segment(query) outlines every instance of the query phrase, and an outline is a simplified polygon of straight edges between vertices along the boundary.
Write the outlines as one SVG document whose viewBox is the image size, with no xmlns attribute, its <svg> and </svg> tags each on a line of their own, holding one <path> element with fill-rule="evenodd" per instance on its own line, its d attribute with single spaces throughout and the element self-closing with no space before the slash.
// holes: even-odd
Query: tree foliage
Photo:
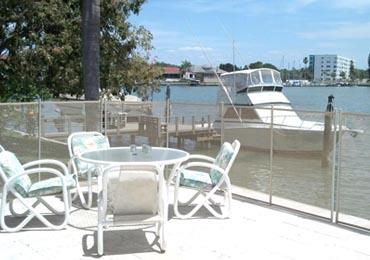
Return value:
<svg viewBox="0 0 370 260">
<path fill-rule="evenodd" d="M 278 70 L 273 64 L 268 63 L 264 63 L 260 61 L 259 61 L 249 64 L 249 68 L 251 69 L 264 68 L 268 68 Z M 245 68 L 247 67 L 246 65 Z"/>
<path fill-rule="evenodd" d="M 82 1 L 78 0 L 63 1 L 59 0 L 21 1 L 4 0 L 0 2 L 0 86 L 0 101 L 6 101 L 10 99 L 21 101 L 33 100 L 38 97 L 42 98 L 57 97 L 61 94 L 68 94 L 78 96 L 83 95 L 82 74 Z M 151 71 L 151 64 L 149 64 L 149 52 L 153 48 L 151 44 L 152 34 L 143 27 L 136 27 L 128 22 L 129 16 L 138 14 L 145 0 L 105 0 L 100 2 L 100 85 L 102 89 L 116 91 L 123 87 L 130 91 L 144 88 L 150 91 L 152 87 L 157 90 L 158 84 L 153 80 L 159 71 L 148 74 L 142 74 L 144 78 L 153 75 L 153 79 L 144 79 L 129 70 L 137 70 L 139 63 L 141 71 Z M 133 78 L 129 78 L 132 74 Z"/>
<path fill-rule="evenodd" d="M 370 81 L 370 53 L 368 56 L 368 78 Z"/>
<path fill-rule="evenodd" d="M 219 67 L 221 69 L 228 72 L 231 72 L 235 70 L 236 71 L 241 69 L 236 66 L 230 63 L 225 63 L 227 64 L 220 64 Z"/>
<path fill-rule="evenodd" d="M 185 74 L 192 65 L 190 61 L 186 60 L 182 61 L 182 62 L 180 66 L 180 70 L 182 74 Z"/>
</svg>

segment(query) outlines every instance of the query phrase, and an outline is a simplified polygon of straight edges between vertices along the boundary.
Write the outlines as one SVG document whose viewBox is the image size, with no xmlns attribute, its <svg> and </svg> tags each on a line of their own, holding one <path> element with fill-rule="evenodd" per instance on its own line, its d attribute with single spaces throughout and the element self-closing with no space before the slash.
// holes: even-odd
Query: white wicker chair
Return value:
<svg viewBox="0 0 370 260">
<path fill-rule="evenodd" d="M 111 165 L 104 169 L 102 179 L 102 189 L 98 195 L 98 233 L 97 238 L 98 250 L 98 254 L 102 255 L 104 251 L 103 242 L 103 231 L 107 230 L 110 226 L 145 225 L 156 225 L 156 233 L 159 238 L 159 243 L 161 251 L 165 251 L 166 246 L 164 232 L 164 226 L 167 221 L 168 209 L 166 187 L 163 175 L 163 170 L 159 166 L 146 164 L 144 165 Z"/>
<path fill-rule="evenodd" d="M 69 153 L 71 158 L 68 165 L 69 170 L 76 174 L 77 181 L 77 192 L 73 199 L 74 199 L 78 196 L 80 197 L 81 203 L 84 208 L 90 208 L 92 204 L 92 192 L 93 178 L 96 177 L 97 172 L 96 171 L 95 165 L 86 163 L 78 159 L 78 154 L 87 151 L 110 147 L 109 141 L 107 137 L 98 132 L 91 131 L 89 132 L 77 132 L 70 135 L 67 140 Z M 86 178 L 88 182 L 87 189 L 88 187 L 88 197 L 86 201 L 81 188 L 78 178 Z"/>
<path fill-rule="evenodd" d="M 177 217 L 182 218 L 191 218 L 200 208 L 204 207 L 217 218 L 226 218 L 230 216 L 231 203 L 232 197 L 230 180 L 228 174 L 239 151 L 240 147 L 240 142 L 236 139 L 232 144 L 225 142 L 220 149 L 216 158 L 203 155 L 190 155 L 188 160 L 180 167 L 176 176 L 174 195 L 174 212 Z M 197 191 L 190 199 L 185 202 L 179 202 L 179 196 L 181 188 L 191 189 Z M 193 208 L 188 213 L 181 213 L 179 209 L 180 206 L 189 206 Z M 221 212 L 217 212 L 212 206 L 219 206 L 221 205 L 225 206 Z M 223 194 L 223 199 L 221 203 L 218 203 L 219 199 L 216 196 L 216 192 Z"/>
<path fill-rule="evenodd" d="M 24 227 L 35 217 L 39 219 L 44 225 L 52 229 L 62 229 L 68 224 L 70 204 L 70 189 L 75 188 L 75 180 L 69 173 L 67 167 L 60 161 L 50 159 L 38 160 L 27 163 L 22 165 L 14 154 L 6 150 L 0 145 L 0 175 L 3 181 L 3 187 L 0 214 L 0 221 L 2 229 L 8 232 L 13 232 L 21 230 Z M 47 218 L 36 209 L 39 204 L 43 205 L 51 212 L 57 215 L 64 215 L 64 219 L 62 223 L 57 225 L 52 224 Z M 56 208 L 45 200 L 46 196 L 62 195 L 64 207 L 62 211 L 57 210 Z M 13 217 L 25 217 L 18 225 L 11 227 L 7 224 L 6 217 L 6 213 L 7 205 L 9 205 L 9 210 Z M 17 213 L 13 204 L 17 200 L 20 202 L 24 211 L 21 213 Z M 38 181 L 32 181 L 31 175 L 39 175 L 44 180 Z M 44 179 L 45 175 L 49 178 Z M 56 177 L 50 178 L 51 175 Z"/>
</svg>

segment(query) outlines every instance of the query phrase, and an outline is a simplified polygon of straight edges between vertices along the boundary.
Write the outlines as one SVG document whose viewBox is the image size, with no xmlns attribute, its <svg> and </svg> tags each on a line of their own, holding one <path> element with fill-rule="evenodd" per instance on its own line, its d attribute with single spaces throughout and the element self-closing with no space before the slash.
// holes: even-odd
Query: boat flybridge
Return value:
<svg viewBox="0 0 370 260">
<path fill-rule="evenodd" d="M 269 150 L 273 146 L 274 151 L 291 152 L 318 152 L 322 150 L 323 140 L 324 123 L 311 121 L 302 120 L 292 108 L 289 100 L 283 93 L 283 86 L 279 71 L 267 68 L 261 68 L 259 69 L 251 69 L 225 73 L 220 76 L 222 83 L 218 95 L 218 103 L 223 103 L 223 118 L 215 121 L 215 127 L 223 125 L 225 140 L 238 138 L 244 146 L 265 150 Z M 272 128 L 275 132 L 272 142 L 269 137 Z"/>
</svg>

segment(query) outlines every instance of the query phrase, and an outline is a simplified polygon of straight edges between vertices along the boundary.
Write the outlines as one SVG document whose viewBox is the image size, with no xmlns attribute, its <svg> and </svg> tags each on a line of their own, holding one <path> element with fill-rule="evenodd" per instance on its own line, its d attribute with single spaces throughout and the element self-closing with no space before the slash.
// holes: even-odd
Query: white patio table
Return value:
<svg viewBox="0 0 370 260">
<path fill-rule="evenodd" d="M 161 147 L 137 146 L 132 145 L 128 147 L 113 147 L 84 152 L 78 155 L 79 159 L 85 162 L 93 164 L 96 166 L 98 175 L 98 191 L 101 191 L 101 174 L 104 167 L 109 165 L 116 164 L 134 165 L 137 164 L 157 164 L 163 171 L 165 166 L 172 166 L 170 174 L 167 180 L 167 192 L 176 172 L 177 169 L 183 161 L 187 160 L 189 156 L 189 153 L 185 151 L 177 149 Z"/>
</svg>

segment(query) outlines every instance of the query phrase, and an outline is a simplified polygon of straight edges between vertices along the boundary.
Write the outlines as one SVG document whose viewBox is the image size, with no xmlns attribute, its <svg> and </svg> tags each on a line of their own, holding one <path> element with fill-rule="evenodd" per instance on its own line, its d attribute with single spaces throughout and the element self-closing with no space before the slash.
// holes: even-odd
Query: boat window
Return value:
<svg viewBox="0 0 370 260">
<path fill-rule="evenodd" d="M 263 89 L 263 91 L 273 91 L 275 87 L 273 86 L 264 86 Z"/>
<path fill-rule="evenodd" d="M 256 72 L 252 72 L 251 75 L 251 81 L 253 85 L 257 85 L 261 83 L 259 72 L 260 71 L 254 71 Z"/>
<path fill-rule="evenodd" d="M 273 76 L 276 83 L 277 84 L 282 84 L 282 79 L 281 81 L 280 73 L 276 71 L 273 71 Z"/>
<path fill-rule="evenodd" d="M 282 92 L 283 87 L 279 86 L 278 85 L 275 89 L 275 91 L 280 92 Z"/>
<path fill-rule="evenodd" d="M 260 92 L 262 89 L 262 87 L 249 87 L 248 89 L 248 93 L 253 92 Z"/>
<path fill-rule="evenodd" d="M 230 86 L 230 81 L 229 83 L 230 79 L 229 75 L 226 75 L 221 77 L 221 81 L 224 86 Z"/>
<path fill-rule="evenodd" d="M 236 74 L 235 77 L 235 84 L 236 90 L 237 92 L 246 88 L 247 86 L 247 75 L 245 74 Z"/>
<path fill-rule="evenodd" d="M 261 70 L 261 74 L 263 82 L 266 84 L 272 84 L 273 82 L 273 78 L 270 70 Z"/>
</svg>

